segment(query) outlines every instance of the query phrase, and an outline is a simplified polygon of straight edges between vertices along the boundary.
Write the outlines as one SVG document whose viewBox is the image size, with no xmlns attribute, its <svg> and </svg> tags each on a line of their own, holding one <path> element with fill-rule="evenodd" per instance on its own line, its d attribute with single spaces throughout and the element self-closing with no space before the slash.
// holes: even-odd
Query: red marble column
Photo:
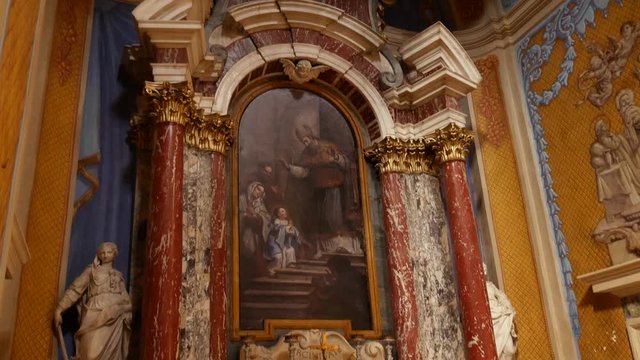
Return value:
<svg viewBox="0 0 640 360">
<path fill-rule="evenodd" d="M 155 125 L 152 159 L 152 185 L 150 197 L 151 202 L 145 265 L 145 278 L 143 294 L 142 325 L 142 357 L 149 360 L 176 359 L 178 354 L 179 324 L 180 316 L 179 311 L 182 265 L 182 227 L 183 195 L 183 168 L 184 126 L 176 123 L 162 122 Z"/>
<path fill-rule="evenodd" d="M 226 212 L 225 199 L 225 156 L 218 152 L 212 152 L 212 194 L 213 200 L 211 238 L 211 247 L 212 255 L 210 273 L 210 301 L 211 319 L 210 360 L 227 360 L 227 293 L 226 289 L 227 283 L 227 255 L 225 227 L 225 216 Z"/>
<path fill-rule="evenodd" d="M 394 172 L 382 172 L 381 177 L 382 199 L 384 216 L 385 230 L 392 308 L 398 356 L 398 360 L 422 360 L 417 347 L 418 338 L 418 314 L 415 293 L 412 262 L 409 253 L 409 237 L 406 212 L 402 200 L 401 174 Z"/>
<path fill-rule="evenodd" d="M 442 179 L 447 216 L 456 264 L 456 271 L 458 286 L 458 294 L 461 307 L 464 337 L 467 344 L 468 360 L 491 359 L 497 359 L 496 349 L 490 310 L 487 296 L 485 279 L 469 189 L 467 184 L 465 160 L 467 149 L 472 139 L 471 135 L 462 129 L 452 124 L 443 129 L 436 132 L 434 147 L 436 151 L 436 157 L 442 168 Z"/>
</svg>

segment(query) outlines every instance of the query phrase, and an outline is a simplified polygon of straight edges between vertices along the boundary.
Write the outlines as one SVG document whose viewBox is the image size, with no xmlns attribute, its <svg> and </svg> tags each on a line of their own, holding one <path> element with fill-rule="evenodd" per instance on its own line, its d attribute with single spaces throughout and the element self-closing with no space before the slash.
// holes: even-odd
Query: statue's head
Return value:
<svg viewBox="0 0 640 360">
<path fill-rule="evenodd" d="M 100 264 L 104 264 L 109 263 L 114 261 L 118 254 L 118 249 L 116 244 L 112 242 L 102 242 L 98 247 L 96 251 L 96 257 Z"/>
</svg>

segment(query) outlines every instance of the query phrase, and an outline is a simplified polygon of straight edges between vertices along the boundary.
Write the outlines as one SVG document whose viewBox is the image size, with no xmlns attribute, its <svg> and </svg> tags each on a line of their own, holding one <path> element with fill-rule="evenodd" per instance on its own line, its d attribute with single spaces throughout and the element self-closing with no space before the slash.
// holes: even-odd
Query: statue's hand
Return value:
<svg viewBox="0 0 640 360">
<path fill-rule="evenodd" d="M 57 327 L 61 326 L 62 322 L 62 312 L 60 309 L 56 309 L 54 313 L 54 325 Z"/>
</svg>

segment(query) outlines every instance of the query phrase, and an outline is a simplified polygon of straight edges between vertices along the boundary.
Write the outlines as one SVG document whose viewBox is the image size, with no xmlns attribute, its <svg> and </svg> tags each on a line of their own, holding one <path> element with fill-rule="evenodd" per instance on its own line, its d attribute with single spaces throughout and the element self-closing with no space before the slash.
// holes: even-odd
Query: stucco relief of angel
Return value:
<svg viewBox="0 0 640 360">
<path fill-rule="evenodd" d="M 305 83 L 309 81 L 318 77 L 320 73 L 330 68 L 328 66 L 322 65 L 312 66 L 311 62 L 307 60 L 299 60 L 295 65 L 291 60 L 287 59 L 280 59 L 280 62 L 283 64 L 284 72 L 294 83 L 301 84 Z"/>
<path fill-rule="evenodd" d="M 636 21 L 629 21 L 622 24 L 620 28 L 620 38 L 618 39 L 608 36 L 609 44 L 607 48 L 603 49 L 596 44 L 591 44 L 587 45 L 587 50 L 593 54 L 590 60 L 588 69 L 580 74 L 578 81 L 578 87 L 584 94 L 584 99 L 576 104 L 581 105 L 585 99 L 600 109 L 612 94 L 613 90 L 613 86 L 612 82 L 621 75 L 634 48 L 637 38 L 640 37 L 640 22 Z"/>
</svg>

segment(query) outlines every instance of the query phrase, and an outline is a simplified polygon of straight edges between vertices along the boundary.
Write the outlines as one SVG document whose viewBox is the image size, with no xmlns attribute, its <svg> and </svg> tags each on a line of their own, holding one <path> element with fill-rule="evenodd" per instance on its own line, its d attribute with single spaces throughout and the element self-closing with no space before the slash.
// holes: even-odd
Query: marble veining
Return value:
<svg viewBox="0 0 640 360">
<path fill-rule="evenodd" d="M 413 276 L 413 270 L 409 254 L 407 216 L 402 200 L 402 182 L 401 175 L 396 173 L 385 173 L 381 176 L 385 229 L 388 259 L 388 268 L 395 330 L 397 341 L 397 350 L 399 359 L 407 360 L 422 359 L 417 344 L 420 340 L 418 336 L 418 319 Z"/>
<path fill-rule="evenodd" d="M 180 359 L 209 359 L 209 339 L 210 335 L 209 316 L 209 294 L 208 290 L 210 277 L 209 271 L 211 202 L 212 200 L 210 175 L 211 171 L 210 155 L 192 147 L 186 147 L 184 151 L 184 191 L 182 267 L 182 280 L 180 314 Z"/>
<path fill-rule="evenodd" d="M 403 201 L 406 208 L 409 239 L 409 252 L 412 264 L 419 323 L 419 338 L 418 347 L 423 359 L 464 359 L 465 353 L 454 280 L 452 271 L 453 265 L 448 243 L 442 199 L 441 198 L 438 178 L 425 174 L 407 174 L 403 176 Z"/>
<path fill-rule="evenodd" d="M 152 176 L 150 216 L 145 266 L 145 281 L 142 312 L 143 323 L 142 330 L 143 357 L 147 359 L 173 359 L 178 352 L 180 291 L 181 282 L 182 219 L 183 163 L 184 129 L 171 123 L 161 123 L 156 126 L 154 137 L 154 150 L 152 154 Z"/>
</svg>

